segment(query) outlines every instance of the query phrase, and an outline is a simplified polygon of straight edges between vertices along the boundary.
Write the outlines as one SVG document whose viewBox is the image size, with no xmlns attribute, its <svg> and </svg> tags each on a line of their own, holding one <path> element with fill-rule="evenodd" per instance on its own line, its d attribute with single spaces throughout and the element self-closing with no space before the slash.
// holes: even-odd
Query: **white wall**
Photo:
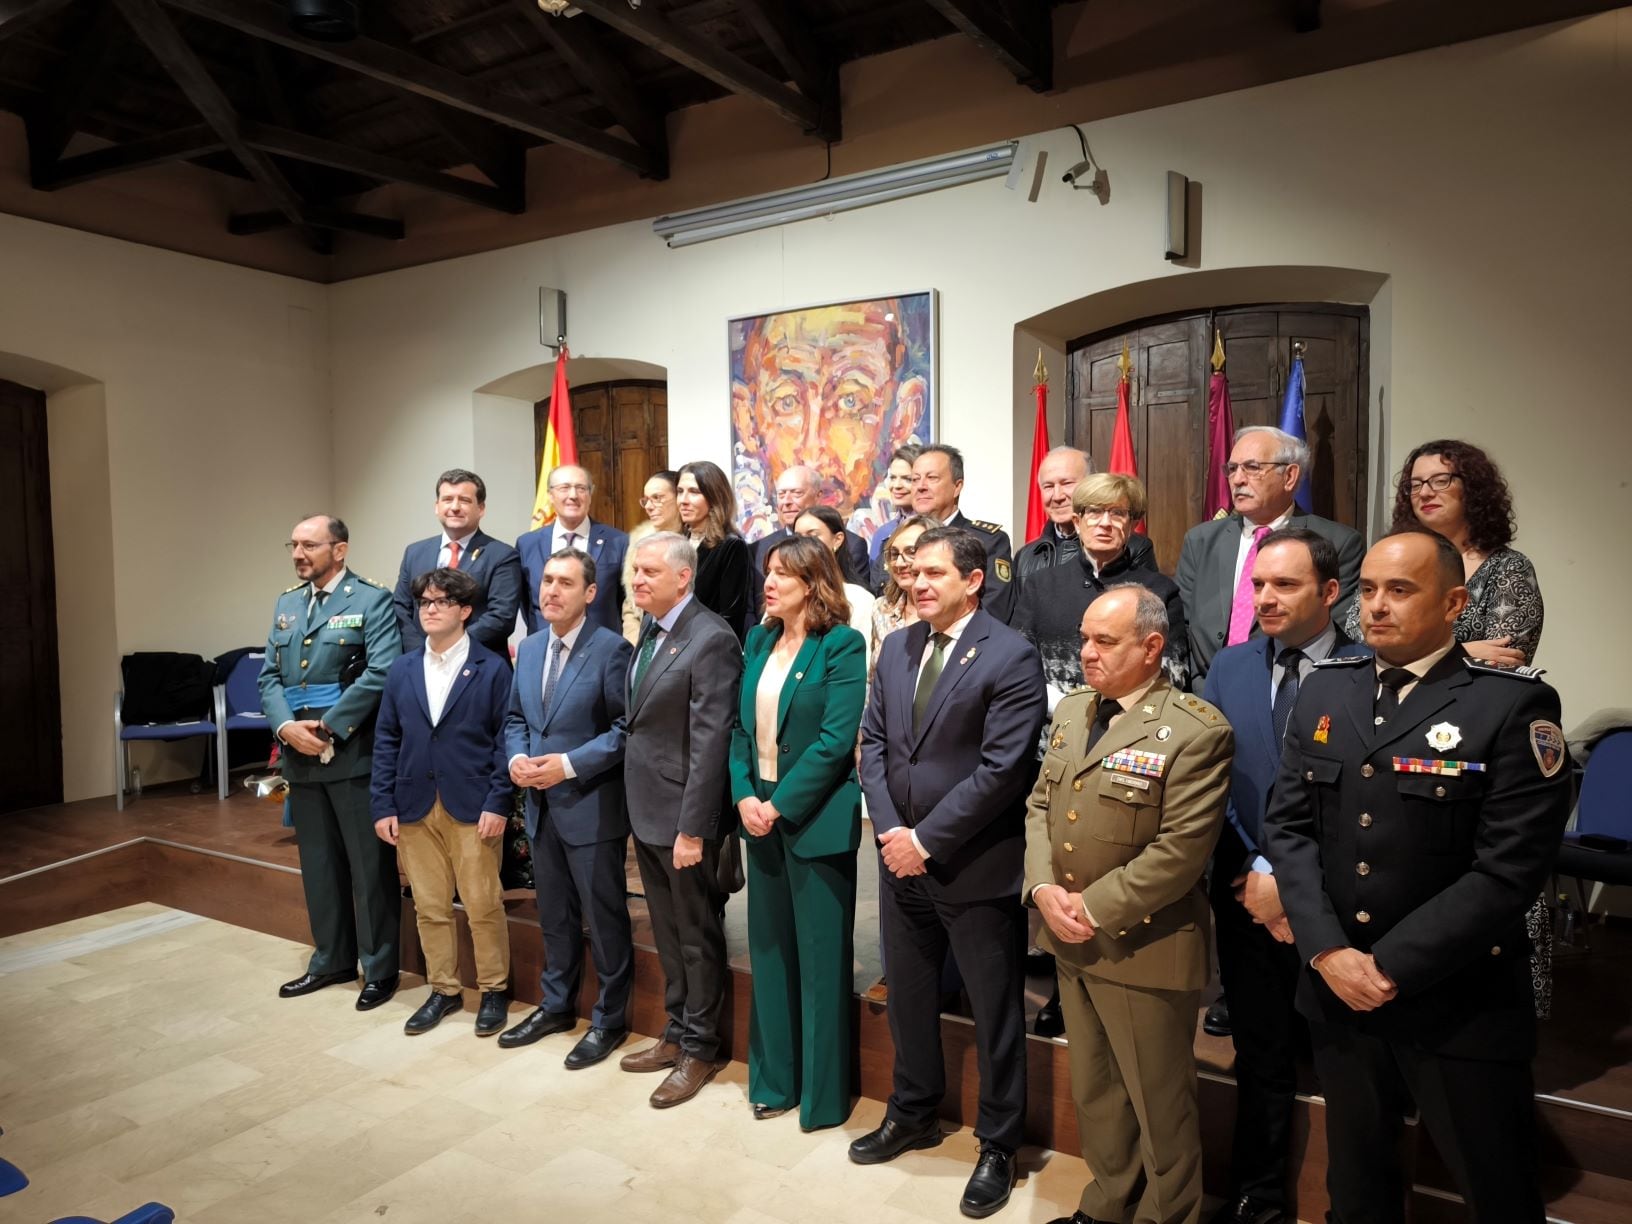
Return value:
<svg viewBox="0 0 1632 1224">
<path fill-rule="evenodd" d="M 139 650 L 185 650 L 206 655 L 265 640 L 272 598 L 294 580 L 281 544 L 300 512 L 322 510 L 329 502 L 334 468 L 328 402 L 326 297 L 320 286 L 0 214 L 0 349 L 65 373 L 94 392 L 47 386 L 62 651 L 66 798 L 81 798 L 111 791 L 111 714 L 119 654 Z M 137 751 L 146 780 L 196 773 L 201 748 L 175 753 L 144 745 Z M 100 504 L 75 508 L 63 502 L 76 489 Z"/>
<path fill-rule="evenodd" d="M 967 508 L 1012 524 L 1022 511 L 1031 417 L 1026 391 L 1037 345 L 1070 338 L 1015 326 L 1067 302 L 1135 281 L 1191 274 L 1162 260 L 1163 172 L 1176 168 L 1203 185 L 1202 270 L 1310 265 L 1372 274 L 1374 435 L 1386 440 L 1373 477 L 1390 478 L 1406 450 L 1428 435 L 1463 435 L 1490 447 L 1515 486 L 1523 547 L 1536 560 L 1550 608 L 1540 660 L 1567 695 L 1566 722 L 1625 696 L 1632 684 L 1628 654 L 1604 640 L 1606 610 L 1632 606 L 1632 569 L 1620 562 L 1632 500 L 1623 472 L 1631 435 L 1619 358 L 1631 318 L 1623 291 L 1632 251 L 1621 208 L 1632 189 L 1623 123 L 1632 103 L 1624 48 L 1632 34 L 1632 10 L 1619 12 L 1092 124 L 1089 137 L 1112 182 L 1109 206 L 1050 182 L 1035 205 L 995 181 L 673 252 L 637 223 L 338 285 L 331 289 L 336 450 L 357 468 L 337 493 L 365 548 L 391 554 L 430 526 L 420 485 L 471 433 L 474 388 L 547 358 L 536 339 L 536 294 L 540 283 L 568 290 L 575 353 L 651 361 L 669 368 L 671 457 L 728 459 L 725 319 L 764 308 L 932 287 L 941 291 L 940 431 L 968 448 Z M 1072 134 L 1045 135 L 1051 166 L 1076 160 Z M 490 516 L 496 534 L 520 529 Z"/>
</svg>

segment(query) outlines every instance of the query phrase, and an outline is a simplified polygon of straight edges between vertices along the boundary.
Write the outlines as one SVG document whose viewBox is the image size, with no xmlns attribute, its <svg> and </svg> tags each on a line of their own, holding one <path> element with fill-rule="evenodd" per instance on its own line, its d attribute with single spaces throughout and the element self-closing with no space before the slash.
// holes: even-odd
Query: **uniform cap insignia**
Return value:
<svg viewBox="0 0 1632 1224">
<path fill-rule="evenodd" d="M 1448 722 L 1442 722 L 1431 727 L 1425 735 L 1429 746 L 1440 752 L 1445 752 L 1453 749 L 1461 742 L 1462 738 L 1459 728 Z"/>
</svg>

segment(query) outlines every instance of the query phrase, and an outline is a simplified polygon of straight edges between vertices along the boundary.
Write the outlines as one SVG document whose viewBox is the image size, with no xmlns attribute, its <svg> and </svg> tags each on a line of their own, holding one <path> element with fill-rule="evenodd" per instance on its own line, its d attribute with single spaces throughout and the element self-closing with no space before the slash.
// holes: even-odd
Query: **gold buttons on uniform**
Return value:
<svg viewBox="0 0 1632 1224">
<path fill-rule="evenodd" d="M 1361 828 L 1368 828 L 1372 826 L 1373 822 L 1372 816 L 1368 813 L 1362 813 L 1359 817 L 1359 823 Z"/>
<path fill-rule="evenodd" d="M 1064 879 L 1069 883 L 1075 883 L 1075 878 L 1074 874 L 1066 871 Z"/>
<path fill-rule="evenodd" d="M 1446 788 L 1442 785 L 1437 785 L 1435 789 L 1434 793 L 1437 798 L 1443 798 L 1446 794 Z"/>
<path fill-rule="evenodd" d="M 1135 798 L 1135 793 L 1132 789 L 1125 791 L 1125 798 L 1130 801 Z"/>
<path fill-rule="evenodd" d="M 1142 921 L 1146 924 L 1150 924 L 1152 920 L 1150 916 L 1146 915 Z"/>
<path fill-rule="evenodd" d="M 1366 911 L 1362 910 L 1357 912 L 1355 916 L 1357 921 L 1362 924 L 1370 923 L 1371 919 L 1371 915 Z"/>
<path fill-rule="evenodd" d="M 309 646 L 312 644 L 312 640 L 309 636 L 308 638 L 304 639 L 304 645 Z"/>
<path fill-rule="evenodd" d="M 1499 956 L 1502 950 L 1500 946 L 1493 946 L 1491 949 L 1491 956 Z"/>
<path fill-rule="evenodd" d="M 1074 791 L 1080 792 L 1083 788 L 1083 784 L 1080 778 L 1073 782 L 1072 787 Z"/>
<path fill-rule="evenodd" d="M 1368 863 L 1362 861 L 1356 864 L 1356 874 L 1363 877 L 1370 874 L 1371 869 Z"/>
<path fill-rule="evenodd" d="M 1368 763 L 1362 766 L 1360 771 L 1363 778 L 1368 778 L 1372 777 L 1375 771 L 1372 765 Z"/>
<path fill-rule="evenodd" d="M 1073 850 L 1073 845 L 1069 842 L 1065 842 L 1063 846 L 1064 852 L 1071 853 Z"/>
<path fill-rule="evenodd" d="M 300 663 L 300 668 L 304 669 L 308 667 L 308 661 L 303 659 Z"/>
<path fill-rule="evenodd" d="M 1070 822 L 1076 822 L 1079 818 L 1079 814 L 1074 810 L 1070 810 L 1067 814 L 1067 820 Z"/>
<path fill-rule="evenodd" d="M 1305 772 L 1305 781 L 1313 781 L 1315 776 L 1314 771 L 1310 770 Z"/>
</svg>

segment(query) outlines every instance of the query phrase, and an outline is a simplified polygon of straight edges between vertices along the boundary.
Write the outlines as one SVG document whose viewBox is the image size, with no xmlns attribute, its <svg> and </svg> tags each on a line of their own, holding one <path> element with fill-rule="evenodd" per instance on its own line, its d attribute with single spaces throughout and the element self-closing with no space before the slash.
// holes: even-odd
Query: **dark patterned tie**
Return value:
<svg viewBox="0 0 1632 1224">
<path fill-rule="evenodd" d="M 1392 719 L 1399 707 L 1399 692 L 1401 688 L 1418 678 L 1405 668 L 1385 668 L 1379 675 L 1379 688 L 1375 703 L 1375 712 L 1377 723 L 1381 725 Z"/>
<path fill-rule="evenodd" d="M 655 654 L 658 636 L 661 630 L 656 620 L 650 622 L 638 655 L 631 683 L 629 696 L 631 702 L 640 689 L 640 685 Z"/>
<path fill-rule="evenodd" d="M 1301 650 L 1294 648 L 1282 651 L 1278 660 L 1283 669 L 1283 674 L 1274 694 L 1272 710 L 1272 721 L 1275 743 L 1279 745 L 1283 743 L 1300 684 L 1300 665 L 1305 656 Z"/>
<path fill-rule="evenodd" d="M 561 658 L 563 651 L 563 642 L 561 638 L 552 635 L 549 654 L 550 656 L 543 696 L 543 705 L 547 715 L 561 670 Z"/>
<path fill-rule="evenodd" d="M 919 674 L 913 705 L 913 731 L 917 734 L 929 703 L 934 687 L 944 668 L 945 650 L 951 639 L 947 634 L 936 633 L 931 636 L 933 647 L 931 655 Z"/>
<path fill-rule="evenodd" d="M 1103 699 L 1100 703 L 1088 739 L 1088 749 L 1090 753 L 1109 728 L 1112 719 L 1123 710 L 1118 700 L 1112 699 Z"/>
</svg>

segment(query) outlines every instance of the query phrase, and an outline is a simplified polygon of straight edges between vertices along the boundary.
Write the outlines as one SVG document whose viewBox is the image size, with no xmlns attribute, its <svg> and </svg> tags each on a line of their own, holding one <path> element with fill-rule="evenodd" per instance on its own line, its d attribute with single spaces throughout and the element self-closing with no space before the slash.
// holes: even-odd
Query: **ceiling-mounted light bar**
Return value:
<svg viewBox="0 0 1632 1224">
<path fill-rule="evenodd" d="M 830 180 L 716 206 L 661 217 L 653 222 L 654 232 L 674 248 L 840 212 L 1006 175 L 1016 155 L 1015 141 L 973 151 Z"/>
</svg>

